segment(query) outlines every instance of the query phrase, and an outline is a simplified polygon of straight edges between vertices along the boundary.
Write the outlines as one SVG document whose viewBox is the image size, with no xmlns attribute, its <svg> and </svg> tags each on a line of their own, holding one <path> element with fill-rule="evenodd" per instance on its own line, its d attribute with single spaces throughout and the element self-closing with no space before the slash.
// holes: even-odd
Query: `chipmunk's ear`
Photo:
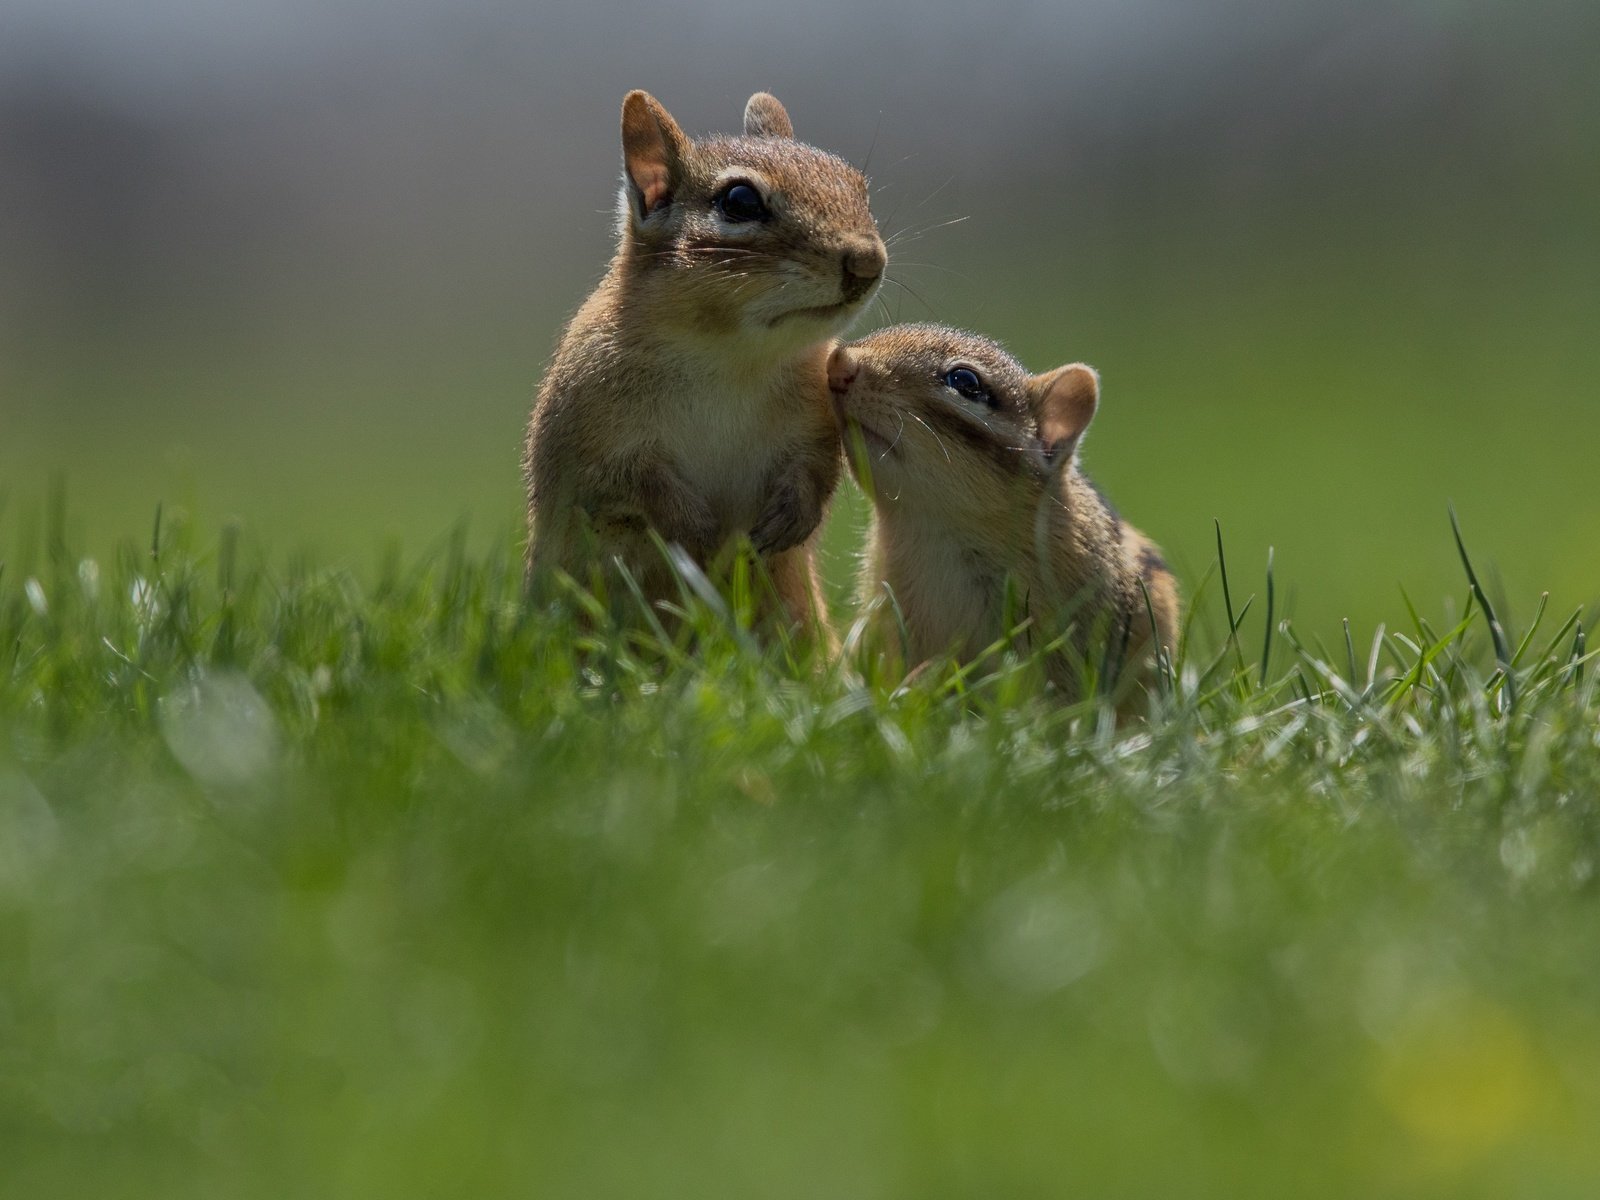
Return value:
<svg viewBox="0 0 1600 1200">
<path fill-rule="evenodd" d="M 1072 456 L 1096 413 L 1099 386 L 1097 373 L 1086 365 L 1076 362 L 1033 377 L 1029 385 L 1029 396 L 1047 458 L 1059 463 Z"/>
<path fill-rule="evenodd" d="M 688 139 L 668 112 L 648 93 L 635 89 L 624 98 L 621 126 L 625 168 L 636 211 L 642 219 L 671 201 L 672 195 L 681 178 L 682 161 L 688 150 Z"/>
<path fill-rule="evenodd" d="M 744 110 L 744 129 L 746 136 L 754 138 L 781 138 L 792 139 L 794 135 L 793 126 L 784 106 L 770 93 L 758 92 L 751 96 Z"/>
</svg>

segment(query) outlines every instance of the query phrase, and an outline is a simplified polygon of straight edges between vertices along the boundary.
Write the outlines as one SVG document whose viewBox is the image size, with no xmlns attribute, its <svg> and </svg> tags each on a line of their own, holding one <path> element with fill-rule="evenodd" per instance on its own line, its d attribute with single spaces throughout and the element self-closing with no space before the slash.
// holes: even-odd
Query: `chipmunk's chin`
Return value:
<svg viewBox="0 0 1600 1200">
<path fill-rule="evenodd" d="M 766 324 L 769 329 L 793 327 L 819 328 L 824 335 L 839 334 L 862 313 L 877 293 L 877 286 L 854 298 L 844 298 L 828 303 L 791 308 L 767 319 Z"/>
</svg>

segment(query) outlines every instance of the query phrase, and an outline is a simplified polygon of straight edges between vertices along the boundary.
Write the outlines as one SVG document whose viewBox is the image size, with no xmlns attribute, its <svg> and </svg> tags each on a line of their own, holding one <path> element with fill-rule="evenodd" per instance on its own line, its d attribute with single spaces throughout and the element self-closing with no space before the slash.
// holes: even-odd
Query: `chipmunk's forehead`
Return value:
<svg viewBox="0 0 1600 1200">
<path fill-rule="evenodd" d="M 701 163 L 710 177 L 724 174 L 731 168 L 744 168 L 761 174 L 770 185 L 787 191 L 847 201 L 853 205 L 859 204 L 866 191 L 866 177 L 853 166 L 834 155 L 807 144 L 786 139 L 752 138 L 716 136 L 696 143 Z"/>
<path fill-rule="evenodd" d="M 1022 388 L 1026 383 L 1029 374 L 1000 344 L 986 337 L 950 327 L 926 324 L 891 326 L 861 339 L 855 346 L 860 352 L 903 374 L 923 370 L 938 375 L 956 362 L 972 365 L 982 370 L 994 384 Z"/>
</svg>

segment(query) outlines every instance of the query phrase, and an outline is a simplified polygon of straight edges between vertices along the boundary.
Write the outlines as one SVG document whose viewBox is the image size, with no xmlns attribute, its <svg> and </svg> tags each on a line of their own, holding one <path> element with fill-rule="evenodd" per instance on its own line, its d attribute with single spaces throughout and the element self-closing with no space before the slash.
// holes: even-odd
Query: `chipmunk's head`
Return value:
<svg viewBox="0 0 1600 1200">
<path fill-rule="evenodd" d="M 865 176 L 840 158 L 796 141 L 786 109 L 770 94 L 756 93 L 745 108 L 743 136 L 689 139 L 654 97 L 636 90 L 626 97 L 621 115 L 625 178 L 622 196 L 621 237 L 638 279 L 664 305 L 666 318 L 711 335 L 734 335 L 754 346 L 804 346 L 831 337 L 847 326 L 876 293 L 886 265 L 886 250 L 870 211 Z"/>
<path fill-rule="evenodd" d="M 855 343 L 836 347 L 828 362 L 829 383 L 852 470 L 879 506 L 947 516 L 992 514 L 1022 503 L 1018 494 L 1037 495 L 1071 463 L 1098 403 L 1098 377 L 1092 368 L 1074 363 L 1037 376 L 1031 375 L 996 342 L 965 332 L 933 325 L 903 325 L 883 329 Z"/>
</svg>

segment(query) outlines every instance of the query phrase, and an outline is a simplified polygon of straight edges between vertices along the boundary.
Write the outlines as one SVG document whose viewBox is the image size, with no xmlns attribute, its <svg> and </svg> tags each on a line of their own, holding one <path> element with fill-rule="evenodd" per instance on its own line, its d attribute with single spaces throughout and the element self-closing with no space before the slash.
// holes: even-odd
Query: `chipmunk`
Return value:
<svg viewBox="0 0 1600 1200">
<path fill-rule="evenodd" d="M 766 565 L 787 618 L 829 637 L 813 542 L 840 473 L 840 444 L 825 382 L 825 364 L 834 336 L 859 314 L 877 290 L 888 260 L 861 172 L 831 154 L 796 141 L 786 109 L 771 94 L 755 93 L 745 107 L 743 134 L 691 140 L 652 95 L 634 90 L 624 99 L 621 124 L 624 172 L 617 222 L 617 249 L 606 276 L 569 323 L 536 397 L 528 429 L 524 462 L 530 531 L 527 565 L 530 588 L 559 569 L 587 584 L 618 561 L 630 571 L 651 603 L 679 595 L 671 571 L 651 539 L 652 531 L 708 568 L 738 535 L 747 535 Z"/>
<path fill-rule="evenodd" d="M 1026 618 L 1033 618 L 1029 638 L 1048 642 L 1072 626 L 1071 652 L 1051 656 L 1050 677 L 1074 693 L 1093 630 L 1104 631 L 1112 651 L 1101 662 L 1147 662 L 1153 639 L 1169 657 L 1176 643 L 1179 603 L 1175 580 L 1154 543 L 1122 519 L 1078 466 L 1077 449 L 1098 405 L 1097 372 L 1078 362 L 1032 376 L 1000 346 L 977 335 L 927 324 L 890 327 L 832 352 L 828 364 L 829 383 L 845 434 L 847 461 L 874 503 L 874 518 L 860 587 L 864 603 L 879 599 L 888 585 L 900 616 L 884 602 L 870 618 L 878 646 L 892 655 L 903 624 L 911 666 L 948 652 L 968 662 Z"/>
</svg>

